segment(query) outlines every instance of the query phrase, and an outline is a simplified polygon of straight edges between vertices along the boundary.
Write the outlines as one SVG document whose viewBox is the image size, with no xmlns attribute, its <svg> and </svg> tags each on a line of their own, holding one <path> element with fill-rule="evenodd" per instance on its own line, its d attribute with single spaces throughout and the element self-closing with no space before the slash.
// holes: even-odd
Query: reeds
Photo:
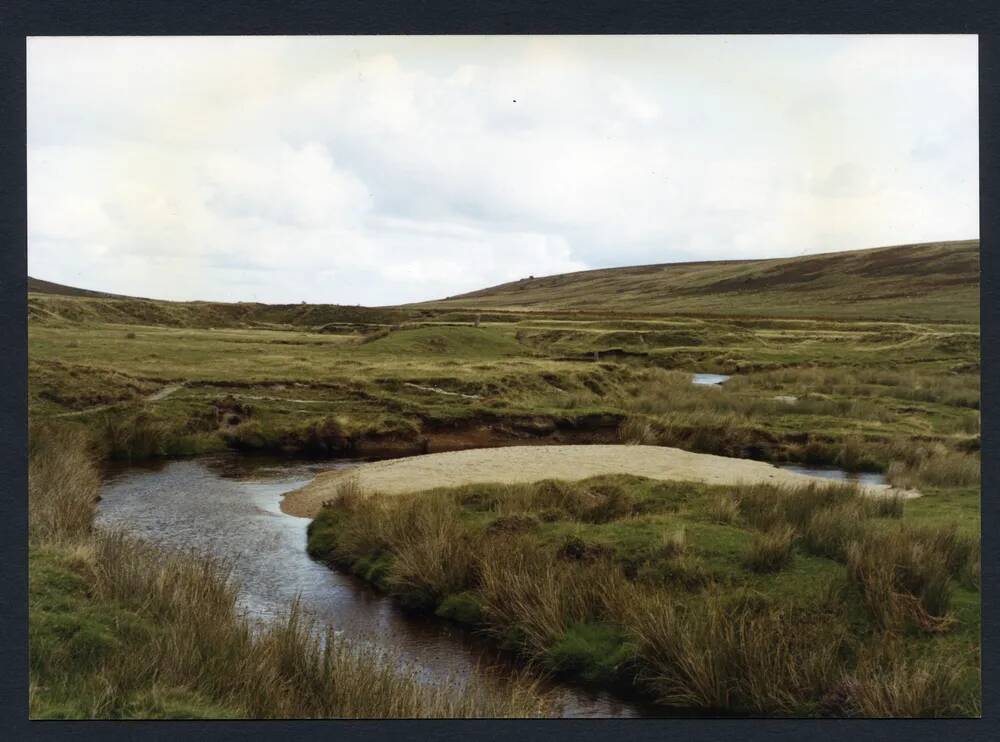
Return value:
<svg viewBox="0 0 1000 742">
<path fill-rule="evenodd" d="M 862 653 L 856 671 L 845 681 L 847 711 L 859 716 L 882 718 L 893 717 L 900 718 L 977 716 L 981 714 L 979 667 L 972 667 L 960 656 L 952 652 L 937 651 L 926 656 L 910 657 L 898 639 L 884 639 Z"/>
<path fill-rule="evenodd" d="M 82 429 L 68 426 L 34 425 L 29 432 L 28 497 L 29 507 L 29 535 L 32 541 L 73 541 L 84 537 L 90 532 L 98 495 L 100 481 L 88 450 L 89 441 Z"/>
<path fill-rule="evenodd" d="M 711 592 L 696 601 L 682 604 L 661 593 L 628 602 L 624 609 L 642 666 L 641 679 L 661 703 L 705 710 L 779 714 L 797 712 L 808 699 L 817 696 L 834 681 L 846 630 L 836 619 L 804 624 L 794 616 L 772 607 Z"/>
<path fill-rule="evenodd" d="M 33 429 L 29 451 L 29 493 L 32 560 L 30 631 L 32 717 L 94 718 L 244 716 L 259 718 L 532 717 L 547 714 L 543 694 L 527 676 L 500 683 L 476 678 L 430 685 L 393 657 L 347 643 L 308 617 L 297 603 L 290 606 L 282 619 L 269 623 L 253 623 L 237 609 L 237 591 L 226 565 L 203 555 L 170 551 L 117 533 L 91 529 L 98 477 L 84 437 L 71 429 Z M 424 523 L 420 532 L 441 536 Z M 356 491 L 344 499 L 360 499 Z M 421 561 L 420 572 L 431 565 Z"/>
</svg>

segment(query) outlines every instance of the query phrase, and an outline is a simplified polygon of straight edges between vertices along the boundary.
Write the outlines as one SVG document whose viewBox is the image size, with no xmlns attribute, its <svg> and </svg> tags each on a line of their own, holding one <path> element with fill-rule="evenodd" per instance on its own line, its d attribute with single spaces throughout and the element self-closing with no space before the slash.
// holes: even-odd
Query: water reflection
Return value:
<svg viewBox="0 0 1000 742">
<path fill-rule="evenodd" d="M 699 385 L 719 385 L 728 380 L 732 376 L 721 374 L 696 373 L 692 375 L 692 383 Z"/>
<path fill-rule="evenodd" d="M 307 519 L 288 516 L 279 507 L 282 494 L 307 483 L 320 471 L 355 466 L 356 461 L 300 461 L 226 454 L 143 466 L 111 467 L 107 472 L 98 514 L 98 525 L 120 528 L 151 542 L 222 558 L 230 564 L 240 589 L 239 603 L 251 616 L 266 620 L 282 614 L 297 596 L 306 610 L 335 628 L 344 638 L 392 652 L 424 678 L 433 682 L 480 673 L 497 679 L 512 668 L 507 658 L 496 653 L 488 643 L 450 622 L 407 614 L 361 581 L 311 560 L 305 552 Z M 550 687 L 563 716 L 652 716 L 652 709 L 603 693 L 561 684 Z"/>
</svg>

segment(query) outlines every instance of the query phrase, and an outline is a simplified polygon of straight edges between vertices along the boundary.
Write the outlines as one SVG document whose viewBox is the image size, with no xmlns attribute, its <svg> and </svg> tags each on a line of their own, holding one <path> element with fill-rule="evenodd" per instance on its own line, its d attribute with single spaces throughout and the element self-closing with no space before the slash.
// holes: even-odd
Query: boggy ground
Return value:
<svg viewBox="0 0 1000 742">
<path fill-rule="evenodd" d="M 548 669 L 637 686 L 666 704 L 750 711 L 885 715 L 978 713 L 979 596 L 975 588 L 979 525 L 979 330 L 970 291 L 960 313 L 950 316 L 943 298 L 909 311 L 912 296 L 882 297 L 878 314 L 824 319 L 807 303 L 785 303 L 781 318 L 740 315 L 735 293 L 710 316 L 671 315 L 609 309 L 418 307 L 367 310 L 350 307 L 185 304 L 30 294 L 30 409 L 32 421 L 56 420 L 93 438 L 100 456 L 134 458 L 190 454 L 223 448 L 307 452 L 320 456 L 407 453 L 501 445 L 634 442 L 730 456 L 884 471 L 895 486 L 918 489 L 924 496 L 905 505 L 905 513 L 860 511 L 858 502 L 815 503 L 792 514 L 768 494 L 616 479 L 610 494 L 570 488 L 565 508 L 527 497 L 534 485 L 502 490 L 504 502 L 480 506 L 453 492 L 423 497 L 341 499 L 316 520 L 312 549 L 412 601 L 453 617 L 465 616 Z M 100 570 L 132 558 L 126 549 L 99 553 L 69 543 L 57 556 L 33 545 L 41 602 L 52 579 L 60 584 L 53 610 L 103 610 L 125 596 L 97 581 Z M 73 676 L 64 656 L 35 669 L 62 684 L 62 696 L 40 696 L 44 715 L 101 713 L 102 673 Z M 693 386 L 691 372 L 734 374 L 721 388 Z M 120 644 L 111 618 L 98 628 L 123 653 L 102 655 L 110 666 L 134 644 Z M 454 544 L 458 574 L 442 576 L 439 557 Z M 114 714 L 161 713 L 141 699 Z M 57 654 L 67 639 L 36 637 Z M 283 695 L 267 712 L 279 716 L 291 701 Z M 401 522 L 423 523 L 416 529 L 381 532 Z M 62 589 L 71 590 L 84 602 L 66 606 Z M 36 602 L 31 615 L 44 618 L 48 603 Z M 168 697 L 150 685 L 154 707 Z"/>
<path fill-rule="evenodd" d="M 347 479 L 309 527 L 309 553 L 358 574 L 412 608 L 431 611 L 488 634 L 536 667 L 598 685 L 629 686 L 658 703 L 707 713 L 858 716 L 973 716 L 979 714 L 979 540 L 972 518 L 956 525 L 929 499 L 872 498 L 844 485 L 816 485 L 793 489 L 772 485 L 715 486 L 617 475 L 570 483 L 548 480 L 532 484 L 478 485 L 408 494 L 368 494 Z M 975 507 L 975 494 L 966 494 L 967 505 Z"/>
<path fill-rule="evenodd" d="M 215 329 L 111 323 L 116 315 L 67 313 L 62 305 L 99 300 L 39 297 L 35 303 L 52 308 L 30 322 L 30 398 L 32 419 L 61 415 L 101 433 L 112 456 L 136 457 L 190 453 L 228 447 L 249 450 L 291 450 L 322 455 L 409 453 L 514 443 L 643 442 L 725 455 L 887 471 L 895 463 L 900 478 L 928 457 L 970 479 L 979 443 L 978 326 L 953 323 L 612 316 L 603 318 L 493 312 L 475 326 L 476 314 L 423 310 L 409 322 L 371 329 L 368 323 L 224 326 Z M 735 377 L 720 388 L 691 386 L 691 371 L 732 373 Z M 162 399 L 149 399 L 160 389 L 181 383 L 183 387 Z"/>
</svg>

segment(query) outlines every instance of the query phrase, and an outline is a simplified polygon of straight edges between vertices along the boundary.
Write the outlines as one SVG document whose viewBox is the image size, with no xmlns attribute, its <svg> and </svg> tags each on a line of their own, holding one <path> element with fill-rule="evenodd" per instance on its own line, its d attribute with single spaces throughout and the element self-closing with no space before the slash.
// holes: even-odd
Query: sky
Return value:
<svg viewBox="0 0 1000 742">
<path fill-rule="evenodd" d="M 440 298 L 516 279 L 596 268 L 681 261 L 777 257 L 979 236 L 977 37 L 976 36 L 134 37 L 29 38 L 27 46 L 28 264 L 31 276 L 91 289 L 164 299 L 385 305 Z"/>
</svg>

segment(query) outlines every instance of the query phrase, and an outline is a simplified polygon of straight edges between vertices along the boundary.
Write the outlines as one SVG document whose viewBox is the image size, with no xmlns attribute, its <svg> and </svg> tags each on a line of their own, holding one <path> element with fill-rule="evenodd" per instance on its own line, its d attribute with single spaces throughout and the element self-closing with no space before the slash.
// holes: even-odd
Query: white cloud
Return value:
<svg viewBox="0 0 1000 742">
<path fill-rule="evenodd" d="M 689 259 L 761 257 L 979 235 L 976 37 L 872 37 L 558 37 L 42 38 L 29 41 L 28 94 L 29 186 L 29 270 L 38 277 L 106 290 L 159 297 L 380 304 L 434 298 L 522 277 L 595 267 Z"/>
</svg>

